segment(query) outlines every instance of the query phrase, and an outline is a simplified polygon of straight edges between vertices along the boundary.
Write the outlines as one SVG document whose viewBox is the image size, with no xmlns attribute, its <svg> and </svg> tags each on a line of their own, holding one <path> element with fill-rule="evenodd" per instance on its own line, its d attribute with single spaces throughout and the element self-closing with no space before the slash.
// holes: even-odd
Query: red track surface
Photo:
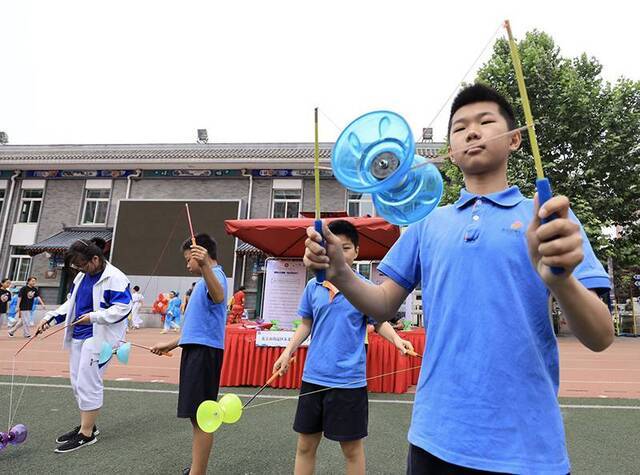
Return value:
<svg viewBox="0 0 640 475">
<path fill-rule="evenodd" d="M 640 399 L 640 338 L 617 338 L 609 349 L 601 353 L 593 353 L 581 345 L 575 338 L 564 337 L 559 340 L 561 371 L 560 397 L 600 397 Z M 179 374 L 180 349 L 174 350 L 174 358 L 155 356 L 142 349 L 132 348 L 129 364 L 125 366 L 116 361 L 111 364 L 106 373 L 106 379 L 115 380 L 122 379 L 136 381 L 177 383 Z M 15 364 L 16 375 L 24 375 L 68 378 L 68 353 L 61 348 L 62 332 L 45 340 L 34 341 L 17 357 Z M 22 337 L 9 338 L 3 328 L 0 338 L 0 374 L 10 375 L 12 370 L 12 356 L 25 341 Z M 132 342 L 148 346 L 174 338 L 175 333 L 161 335 L 158 329 L 143 329 L 127 334 Z"/>
</svg>

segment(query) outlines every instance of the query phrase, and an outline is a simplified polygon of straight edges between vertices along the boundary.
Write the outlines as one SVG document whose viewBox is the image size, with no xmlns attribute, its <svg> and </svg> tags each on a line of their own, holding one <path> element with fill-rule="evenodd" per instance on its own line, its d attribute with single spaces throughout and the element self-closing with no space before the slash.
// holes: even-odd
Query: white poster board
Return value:
<svg viewBox="0 0 640 475">
<path fill-rule="evenodd" d="M 261 347 L 286 347 L 295 333 L 291 331 L 258 331 L 256 334 L 256 346 Z M 299 346 L 308 346 L 310 342 L 310 337 L 309 337 Z"/>
<path fill-rule="evenodd" d="M 265 282 L 262 318 L 266 321 L 277 320 L 280 329 L 292 329 L 294 320 L 298 319 L 297 309 L 306 284 L 306 270 L 301 260 L 289 260 L 267 259 L 265 267 Z"/>
</svg>

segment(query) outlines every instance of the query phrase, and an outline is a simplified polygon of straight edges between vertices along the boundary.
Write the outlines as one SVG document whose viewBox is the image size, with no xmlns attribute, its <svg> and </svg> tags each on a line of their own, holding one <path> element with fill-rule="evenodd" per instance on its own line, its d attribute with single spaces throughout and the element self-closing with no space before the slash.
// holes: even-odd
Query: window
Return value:
<svg viewBox="0 0 640 475">
<path fill-rule="evenodd" d="M 84 209 L 82 215 L 82 224 L 106 224 L 107 211 L 110 197 L 110 189 L 86 189 L 85 194 Z"/>
<path fill-rule="evenodd" d="M 10 255 L 9 272 L 9 277 L 12 281 L 17 282 L 26 282 L 29 275 L 30 268 L 31 262 L 31 257 L 27 255 Z"/>
<path fill-rule="evenodd" d="M 375 216 L 375 211 L 370 194 L 356 193 L 348 191 L 347 202 L 347 209 L 348 215 L 352 217 L 367 216 Z"/>
<path fill-rule="evenodd" d="M 299 215 L 301 203 L 301 189 L 273 189 L 273 199 L 272 218 L 297 218 Z"/>
<path fill-rule="evenodd" d="M 6 189 L 0 189 L 0 217 L 2 214 L 3 207 L 4 203 Z"/>
<path fill-rule="evenodd" d="M 20 223 L 38 223 L 43 197 L 43 189 L 23 189 L 22 192 L 19 220 Z"/>
<path fill-rule="evenodd" d="M 353 269 L 368 279 L 371 279 L 371 263 L 369 262 L 354 262 L 352 266 Z"/>
</svg>

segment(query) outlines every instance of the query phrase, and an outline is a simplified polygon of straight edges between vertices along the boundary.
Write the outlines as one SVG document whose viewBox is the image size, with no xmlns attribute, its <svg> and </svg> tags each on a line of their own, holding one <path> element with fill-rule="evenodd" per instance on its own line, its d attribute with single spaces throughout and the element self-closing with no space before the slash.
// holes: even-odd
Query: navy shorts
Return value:
<svg viewBox="0 0 640 475">
<path fill-rule="evenodd" d="M 407 465 L 407 475 L 499 475 L 505 475 L 500 473 L 474 469 L 452 464 L 436 457 L 435 456 L 419 447 L 410 444 Z"/>
<path fill-rule="evenodd" d="M 220 378 L 223 360 L 223 350 L 202 345 L 194 344 L 182 345 L 182 352 L 180 368 L 180 376 L 177 415 L 180 418 L 195 418 L 198 407 L 205 400 L 217 400 L 220 382 Z"/>
<path fill-rule="evenodd" d="M 368 395 L 366 387 L 349 389 L 345 388 L 328 389 L 323 386 L 303 381 L 301 388 L 293 429 L 298 433 L 311 434 L 322 432 L 326 438 L 336 441 L 350 441 L 362 439 L 367 436 L 368 424 Z M 307 396 L 304 394 L 322 390 Z"/>
</svg>

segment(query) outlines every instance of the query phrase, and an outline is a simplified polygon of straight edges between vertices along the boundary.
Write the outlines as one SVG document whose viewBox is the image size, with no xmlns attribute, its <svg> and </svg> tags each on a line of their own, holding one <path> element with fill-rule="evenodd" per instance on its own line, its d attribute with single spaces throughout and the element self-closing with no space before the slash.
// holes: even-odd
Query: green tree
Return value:
<svg viewBox="0 0 640 475">
<path fill-rule="evenodd" d="M 585 54 L 575 58 L 564 58 L 551 37 L 543 32 L 532 31 L 518 44 L 546 176 L 551 180 L 554 193 L 567 195 L 571 199 L 572 208 L 583 224 L 593 246 L 601 259 L 612 256 L 617 266 L 627 268 L 640 266 L 640 133 L 640 82 L 620 78 L 612 84 L 601 77 L 602 67 L 596 59 Z M 525 123 L 514 71 L 509 52 L 508 42 L 502 38 L 495 43 L 492 58 L 480 68 L 476 80 L 490 85 L 506 96 L 514 105 L 518 125 Z M 536 176 L 526 132 L 521 150 L 513 154 L 509 166 L 509 182 L 518 185 L 525 195 L 533 196 Z M 449 162 L 442 170 L 452 190 L 445 195 L 445 203 L 455 201 L 462 179 Z M 617 225 L 622 231 L 614 242 L 603 235 L 602 227 Z"/>
</svg>

